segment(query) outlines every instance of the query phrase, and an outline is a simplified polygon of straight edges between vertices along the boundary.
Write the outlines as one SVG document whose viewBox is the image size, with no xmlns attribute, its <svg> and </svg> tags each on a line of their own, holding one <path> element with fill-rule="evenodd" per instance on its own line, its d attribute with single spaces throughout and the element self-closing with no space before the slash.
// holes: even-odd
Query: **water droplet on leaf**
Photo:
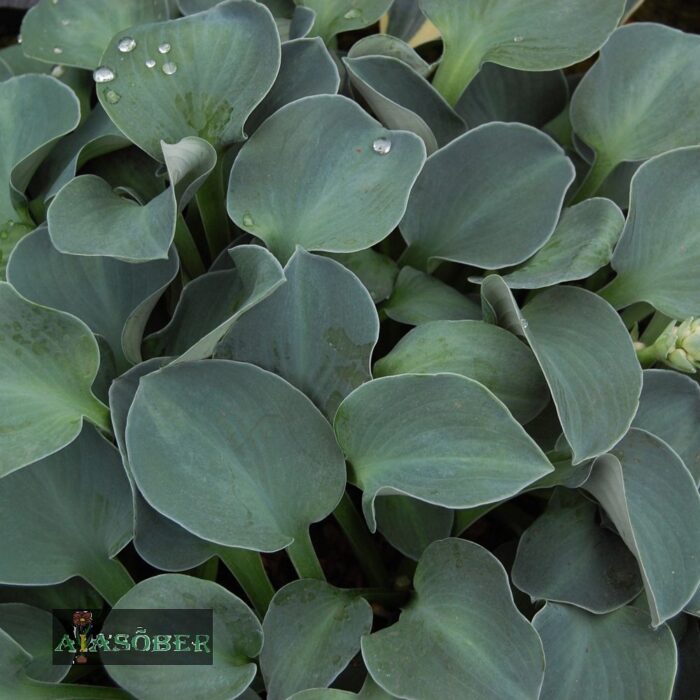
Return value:
<svg viewBox="0 0 700 700">
<path fill-rule="evenodd" d="M 105 97 L 110 104 L 115 104 L 122 98 L 119 94 L 113 90 L 109 90 L 105 93 Z"/>
<path fill-rule="evenodd" d="M 250 214 L 245 214 L 242 221 L 244 226 L 250 227 L 254 226 L 254 220 Z"/>
<path fill-rule="evenodd" d="M 17 42 L 18 44 L 22 44 L 23 39 L 21 34 L 20 34 L 18 35 L 17 36 Z"/>
<path fill-rule="evenodd" d="M 96 83 L 105 83 L 114 80 L 115 76 L 114 72 L 110 68 L 105 66 L 101 66 L 93 72 L 93 78 Z"/>
<path fill-rule="evenodd" d="M 522 329 L 527 329 L 529 324 L 528 325 L 528 321 L 525 319 L 521 319 L 521 325 Z"/>
<path fill-rule="evenodd" d="M 152 59 L 149 59 L 145 61 L 145 64 L 147 68 L 151 68 L 155 67 L 156 63 L 156 61 Z"/>
<path fill-rule="evenodd" d="M 171 62 L 166 62 L 162 67 L 162 71 L 167 75 L 173 75 L 177 70 L 177 66 L 175 63 Z"/>
<path fill-rule="evenodd" d="M 120 39 L 117 45 L 118 50 L 123 53 L 127 53 L 133 51 L 136 47 L 136 41 L 131 37 L 124 37 Z"/>
<path fill-rule="evenodd" d="M 372 147 L 375 153 L 382 155 L 387 155 L 391 150 L 392 144 L 390 140 L 386 138 L 377 138 L 373 143 Z"/>
<path fill-rule="evenodd" d="M 518 43 L 522 42 L 524 39 L 524 37 L 520 35 L 518 35 L 513 37 L 513 42 Z"/>
<path fill-rule="evenodd" d="M 354 8 L 349 10 L 344 14 L 344 18 L 349 20 L 358 18 L 361 14 L 360 10 L 356 8 Z"/>
<path fill-rule="evenodd" d="M 163 54 L 167 54 L 171 49 L 171 44 L 166 42 L 159 45 L 158 49 L 159 53 Z"/>
<path fill-rule="evenodd" d="M 60 65 L 54 65 L 50 73 L 52 77 L 58 78 L 62 77 L 64 75 L 65 71 L 65 70 L 64 66 Z"/>
<path fill-rule="evenodd" d="M 54 47 L 53 49 L 53 53 L 57 55 L 59 55 L 63 53 L 63 49 L 59 47 Z"/>
<path fill-rule="evenodd" d="M 61 25 L 65 27 L 69 26 L 70 24 L 70 20 L 66 19 L 62 19 L 61 21 Z"/>
</svg>

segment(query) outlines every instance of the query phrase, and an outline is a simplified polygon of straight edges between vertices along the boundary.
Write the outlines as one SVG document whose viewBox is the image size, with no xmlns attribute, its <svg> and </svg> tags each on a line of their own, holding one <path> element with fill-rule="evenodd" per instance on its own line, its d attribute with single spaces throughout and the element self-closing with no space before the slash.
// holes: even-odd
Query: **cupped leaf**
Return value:
<svg viewBox="0 0 700 700">
<path fill-rule="evenodd" d="M 298 5 L 309 8 L 315 12 L 315 19 L 311 31 L 312 35 L 322 37 L 326 42 L 330 42 L 337 33 L 364 28 L 374 23 L 387 12 L 393 0 L 295 0 Z"/>
<path fill-rule="evenodd" d="M 510 69 L 493 63 L 486 63 L 463 94 L 455 108 L 471 128 L 493 121 L 518 122 L 540 128 L 559 115 L 566 106 L 569 95 L 568 85 L 563 73 L 559 71 L 530 72 Z"/>
<path fill-rule="evenodd" d="M 645 430 L 664 440 L 680 457 L 697 482 L 700 482 L 700 432 L 698 428 L 700 421 L 700 387 L 696 381 L 675 371 L 651 369 L 643 371 L 643 384 L 639 408 L 632 423 L 633 427 Z"/>
<path fill-rule="evenodd" d="M 345 466 L 329 425 L 309 400 L 281 378 L 252 365 L 221 360 L 173 365 L 142 378 L 127 421 L 126 440 L 130 465 L 140 490 L 153 507 L 200 537 L 220 544 L 264 551 L 277 551 L 305 533 L 309 524 L 325 517 L 335 508 L 344 490 Z M 206 509 L 192 508 L 194 502 L 207 503 Z"/>
<path fill-rule="evenodd" d="M 571 104 L 571 121 L 576 135 L 594 152 L 595 162 L 579 197 L 591 196 L 619 162 L 644 160 L 672 149 L 700 143 L 700 124 L 696 116 L 700 108 L 700 37 L 658 24 L 636 23 L 616 30 L 601 51 L 599 60 L 585 75 L 574 93 Z M 676 78 L 679 74 L 685 77 L 680 83 Z"/>
<path fill-rule="evenodd" d="M 480 546 L 463 540 L 447 539 L 432 544 L 424 553 L 413 578 L 417 596 L 403 612 L 397 624 L 362 639 L 363 658 L 373 679 L 385 690 L 398 697 L 431 700 L 458 698 L 465 700 L 537 700 L 545 670 L 541 643 L 534 629 L 515 607 L 505 571 L 496 558 Z"/>
<path fill-rule="evenodd" d="M 52 64 L 58 63 L 92 70 L 99 66 L 101 57 L 114 35 L 135 25 L 168 19 L 168 0 L 121 0 L 117 3 L 106 0 L 59 0 L 41 0 L 26 15 L 21 25 L 22 49 L 28 56 Z"/>
<path fill-rule="evenodd" d="M 371 631 L 372 611 L 368 602 L 349 591 L 343 591 L 321 581 L 307 579 L 292 582 L 277 592 L 270 605 L 263 622 L 264 644 L 260 659 L 261 669 L 265 682 L 269 700 L 285 700 L 298 691 L 310 688 L 321 688 L 330 684 L 360 650 L 360 638 Z"/>
<path fill-rule="evenodd" d="M 379 335 L 379 321 L 372 299 L 357 278 L 337 262 L 297 250 L 283 271 L 288 281 L 268 298 L 241 318 L 217 347 L 216 357 L 252 363 L 281 376 L 306 394 L 331 421 L 339 404 L 351 391 L 370 378 L 370 358 Z"/>
<path fill-rule="evenodd" d="M 321 94 L 336 94 L 340 84 L 339 72 L 333 59 L 323 43 L 318 37 L 311 39 L 297 39 L 283 43 L 281 49 L 281 65 L 274 84 L 263 100 L 251 115 L 246 123 L 246 133 L 252 133 L 266 119 L 285 105 L 304 97 Z"/>
<path fill-rule="evenodd" d="M 160 143 L 167 168 L 169 187 L 142 206 L 124 194 L 124 190 L 114 190 L 110 183 L 94 175 L 80 175 L 69 182 L 59 191 L 48 210 L 48 225 L 52 242 L 59 251 L 76 255 L 116 257 L 126 261 L 137 262 L 168 258 L 169 250 L 174 238 L 178 212 L 182 210 L 216 164 L 216 154 L 210 143 L 195 137 L 187 137 L 175 144 Z"/>
<path fill-rule="evenodd" d="M 133 264 L 107 257 L 67 255 L 59 252 L 53 247 L 46 228 L 44 225 L 22 239 L 13 252 L 7 271 L 9 281 L 17 291 L 30 301 L 73 314 L 85 322 L 93 332 L 105 338 L 115 357 L 118 371 L 123 371 L 131 364 L 140 361 L 140 346 L 147 319 L 165 288 L 177 274 L 179 265 L 176 253 L 172 248 L 167 260 Z"/>
<path fill-rule="evenodd" d="M 650 630 L 648 614 L 632 607 L 626 607 L 605 615 L 594 615 L 574 607 L 549 603 L 533 618 L 533 623 L 542 640 L 546 662 L 545 677 L 540 700 L 599 700 L 604 697 L 619 700 L 637 700 L 644 698 L 659 700 L 670 700 L 676 671 L 676 649 L 672 633 L 666 625 L 656 631 Z"/>
<path fill-rule="evenodd" d="M 485 303 L 493 309 L 499 323 L 527 339 L 541 367 L 551 391 L 565 436 L 573 452 L 574 465 L 607 452 L 627 431 L 638 407 L 642 376 L 630 336 L 620 318 L 606 302 L 587 290 L 571 286 L 548 289 L 539 294 L 520 311 L 504 281 L 495 275 L 486 278 L 481 288 Z"/>
<path fill-rule="evenodd" d="M 433 542 L 450 536 L 455 516 L 451 510 L 405 496 L 381 496 L 375 501 L 377 529 L 391 545 L 405 556 L 418 561 L 427 547 Z"/>
<path fill-rule="evenodd" d="M 624 9 L 624 0 L 534 0 L 524 3 L 519 0 L 477 0 L 473 2 L 455 2 L 451 0 L 418 0 L 422 11 L 441 33 L 445 49 L 434 83 L 453 105 L 486 61 L 513 68 L 532 71 L 544 71 L 572 65 L 594 54 L 604 43 L 616 27 Z"/>
<path fill-rule="evenodd" d="M 57 140 L 77 127 L 81 116 L 79 101 L 70 89 L 52 77 L 39 75 L 27 75 L 8 79 L 0 83 L 0 278 L 4 278 L 4 272 L 9 253 L 20 238 L 34 228 L 23 193 L 37 168 Z"/>
<path fill-rule="evenodd" d="M 590 477 L 584 486 L 600 503 L 639 563 L 654 627 L 678 614 L 695 592 L 700 582 L 700 544 L 696 535 L 700 530 L 700 497 L 694 480 L 676 453 L 654 435 L 635 428 L 609 453 L 597 459 Z"/>
<path fill-rule="evenodd" d="M 421 140 L 413 134 L 388 131 L 354 103 L 342 96 L 319 95 L 301 99 L 282 108 L 265 121 L 242 148 L 232 168 L 228 196 L 228 213 L 238 226 L 261 239 L 285 263 L 298 245 L 308 250 L 335 252 L 353 252 L 365 249 L 385 238 L 393 229 L 404 214 L 409 192 L 424 162 L 425 150 Z"/>
<path fill-rule="evenodd" d="M 161 140 L 174 143 L 188 136 L 199 136 L 219 149 L 245 138 L 243 127 L 250 114 L 262 100 L 274 82 L 280 65 L 280 41 L 272 15 L 264 6 L 252 0 L 231 0 L 217 5 L 210 10 L 174 20 L 136 26 L 129 29 L 128 38 L 119 33 L 112 39 L 102 59 L 102 73 L 96 73 L 98 98 L 113 122 L 137 145 L 156 159 L 162 159 Z M 125 52 L 119 44 L 124 37 L 135 41 L 134 48 Z"/>
<path fill-rule="evenodd" d="M 107 665 L 108 673 L 120 686 L 142 700 L 161 700 L 166 695 L 184 697 L 193 700 L 232 700 L 240 696 L 252 682 L 257 670 L 253 660 L 260 652 L 263 637 L 261 626 L 254 614 L 240 599 L 218 584 L 190 576 L 174 574 L 165 574 L 142 581 L 118 601 L 113 610 L 120 612 L 122 621 L 125 614 L 132 615 L 136 625 L 139 614 L 124 611 L 146 609 L 211 609 L 213 614 L 212 665 L 167 665 Z M 108 615 L 102 631 L 119 631 Z"/>
<path fill-rule="evenodd" d="M 399 58 L 380 56 L 368 56 L 357 58 L 345 58 L 344 62 L 354 88 L 365 100 L 382 123 L 389 128 L 411 131 L 423 139 L 428 153 L 432 153 L 467 131 L 466 124 L 427 81 Z"/>
<path fill-rule="evenodd" d="M 37 305 L 18 295 L 8 283 L 0 283 L 0 390 L 3 398 L 0 407 L 0 477 L 52 454 L 74 440 L 80 433 L 84 418 L 105 430 L 109 430 L 109 411 L 91 392 L 91 385 L 98 372 L 99 360 L 98 346 L 88 327 L 74 316 Z"/>
<path fill-rule="evenodd" d="M 426 323 L 414 329 L 404 336 L 389 354 L 374 364 L 374 377 L 414 373 L 432 374 L 444 372 L 459 374 L 480 382 L 505 404 L 519 422 L 525 423 L 539 414 L 549 400 L 547 386 L 535 357 L 525 344 L 506 331 L 496 326 L 479 321 L 438 321 Z"/>
<path fill-rule="evenodd" d="M 0 692 L 5 697 L 15 700 L 72 700 L 79 698 L 86 700 L 129 700 L 129 696 L 122 689 L 82 685 L 55 684 L 37 681 L 29 677 L 28 673 L 33 664 L 32 656 L 26 651 L 8 634 L 0 628 Z"/>
<path fill-rule="evenodd" d="M 433 267 L 442 259 L 489 269 L 513 265 L 524 261 L 545 244 L 555 229 L 565 194 L 575 175 L 574 167 L 563 151 L 551 138 L 531 127 L 520 124 L 492 123 L 473 129 L 429 157 L 411 193 L 406 213 L 400 225 L 401 232 L 409 247 L 405 257 L 405 262 L 424 269 Z"/>
<path fill-rule="evenodd" d="M 690 147 L 669 152 L 651 159 L 638 170 L 632 179 L 629 217 L 612 259 L 612 266 L 618 275 L 600 293 L 618 309 L 639 301 L 646 301 L 669 317 L 680 319 L 700 314 L 700 278 L 697 273 L 700 263 L 700 232 L 695 224 L 700 213 L 700 186 L 695 174 L 700 166 L 700 147 Z"/>
<path fill-rule="evenodd" d="M 363 490 L 363 510 L 372 530 L 376 529 L 374 502 L 378 495 L 405 494 L 426 502 L 453 508 L 467 508 L 505 499 L 552 470 L 550 463 L 501 402 L 481 384 L 465 377 L 448 373 L 433 375 L 403 374 L 374 380 L 359 387 L 342 402 L 335 417 L 336 437 L 352 467 L 351 481 Z"/>
<path fill-rule="evenodd" d="M 383 307 L 388 317 L 398 322 L 410 325 L 418 325 L 432 321 L 445 320 L 481 319 L 481 311 L 477 303 L 466 297 L 455 289 L 436 278 L 413 268 L 407 266 L 402 268 L 397 278 L 393 292 Z"/>
<path fill-rule="evenodd" d="M 65 677 L 70 669 L 70 665 L 61 665 L 53 661 L 51 644 L 46 642 L 52 639 L 52 631 L 54 620 L 51 612 L 21 603 L 5 603 L 0 605 L 0 628 L 11 637 L 32 657 L 32 662 L 25 668 L 26 675 L 33 679 L 49 683 L 58 683 Z"/>
<path fill-rule="evenodd" d="M 609 263 L 613 253 L 613 249 L 624 227 L 625 219 L 618 206 L 608 199 L 594 198 L 564 210 L 555 230 L 548 242 L 531 258 L 516 269 L 503 275 L 503 279 L 511 289 L 537 289 L 565 282 L 587 278 Z"/>
<path fill-rule="evenodd" d="M 533 599 L 569 603 L 597 614 L 609 612 L 621 607 L 635 598 L 643 588 L 635 558 L 619 537 L 596 522 L 597 509 L 594 503 L 573 491 L 558 489 L 554 493 L 545 512 L 522 534 L 512 571 L 513 583 Z"/>
<path fill-rule="evenodd" d="M 87 580 L 112 604 L 133 584 L 127 572 L 114 557 L 132 538 L 131 490 L 117 451 L 91 427 L 86 426 L 77 439 L 61 451 L 0 480 L 0 522 L 4 535 L 0 542 L 0 581 L 11 584 L 36 585 L 59 583 L 77 575 Z"/>
<path fill-rule="evenodd" d="M 178 355 L 177 361 L 204 359 L 212 355 L 218 343 L 245 313 L 270 296 L 285 280 L 284 271 L 274 257 L 263 246 L 243 245 L 230 249 L 230 255 L 235 265 L 235 269 L 209 273 L 190 282 L 185 288 L 171 321 L 165 328 L 149 337 L 146 341 L 148 351 L 151 356 Z"/>
<path fill-rule="evenodd" d="M 326 257 L 330 257 L 343 265 L 357 276 L 369 292 L 374 302 L 378 303 L 387 299 L 391 296 L 399 270 L 398 266 L 393 259 L 370 248 L 356 253 L 339 254 L 326 254 Z"/>
</svg>

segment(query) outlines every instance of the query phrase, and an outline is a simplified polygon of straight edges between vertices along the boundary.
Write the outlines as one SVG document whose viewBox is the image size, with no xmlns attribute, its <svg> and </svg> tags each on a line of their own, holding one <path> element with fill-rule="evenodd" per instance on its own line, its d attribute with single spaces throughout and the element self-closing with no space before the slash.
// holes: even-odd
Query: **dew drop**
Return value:
<svg viewBox="0 0 700 700">
<path fill-rule="evenodd" d="M 158 48 L 159 53 L 164 54 L 170 53 L 171 47 L 170 43 L 165 42 L 165 43 L 160 44 Z"/>
<path fill-rule="evenodd" d="M 105 97 L 110 104 L 116 104 L 121 99 L 121 95 L 111 89 L 105 92 Z"/>
<path fill-rule="evenodd" d="M 519 43 L 523 41 L 524 39 L 525 38 L 521 35 L 517 35 L 513 37 L 513 42 L 515 43 Z"/>
<path fill-rule="evenodd" d="M 242 221 L 244 226 L 248 227 L 252 227 L 255 223 L 253 217 L 249 214 L 245 214 Z"/>
<path fill-rule="evenodd" d="M 57 5 L 59 1 L 60 0 L 51 0 L 52 4 Z"/>
<path fill-rule="evenodd" d="M 162 67 L 162 71 L 167 75 L 173 75 L 177 70 L 177 66 L 175 63 L 171 62 L 166 62 Z"/>
<path fill-rule="evenodd" d="M 386 138 L 377 138 L 373 143 L 372 147 L 375 153 L 382 155 L 387 155 L 391 150 L 392 145 L 390 140 Z"/>
<path fill-rule="evenodd" d="M 361 14 L 360 10 L 356 8 L 354 8 L 349 10 L 344 14 L 344 18 L 349 20 L 358 18 Z"/>
<path fill-rule="evenodd" d="M 70 20 L 66 19 L 62 19 L 61 21 L 61 25 L 65 27 L 69 26 L 70 24 Z"/>
<path fill-rule="evenodd" d="M 150 69 L 155 67 L 156 65 L 156 61 L 152 59 L 149 59 L 145 61 L 145 63 L 146 67 Z"/>
<path fill-rule="evenodd" d="M 106 83 L 114 80 L 115 76 L 114 72 L 109 68 L 105 66 L 101 66 L 93 72 L 93 78 L 96 83 Z"/>
<path fill-rule="evenodd" d="M 527 320 L 523 318 L 521 318 L 521 326 L 523 330 L 528 328 L 529 324 Z"/>
<path fill-rule="evenodd" d="M 63 53 L 63 49 L 59 47 L 54 47 L 53 49 L 53 53 L 57 55 L 59 55 Z"/>
<path fill-rule="evenodd" d="M 20 33 L 17 37 L 17 42 L 18 44 L 22 44 L 23 39 L 21 34 Z"/>
<path fill-rule="evenodd" d="M 64 66 L 60 65 L 54 65 L 52 69 L 51 70 L 50 75 L 56 78 L 59 78 L 63 76 L 65 72 L 65 70 Z"/>
<path fill-rule="evenodd" d="M 136 48 L 136 41 L 131 37 L 124 37 L 120 39 L 117 45 L 118 50 L 123 53 L 128 53 L 132 51 Z"/>
</svg>

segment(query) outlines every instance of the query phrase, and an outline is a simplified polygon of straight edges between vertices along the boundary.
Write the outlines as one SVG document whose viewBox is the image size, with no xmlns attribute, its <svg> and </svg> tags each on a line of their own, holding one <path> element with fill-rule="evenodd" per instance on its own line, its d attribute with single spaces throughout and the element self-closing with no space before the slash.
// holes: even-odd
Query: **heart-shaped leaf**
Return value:
<svg viewBox="0 0 700 700">
<path fill-rule="evenodd" d="M 175 144 L 160 142 L 168 173 L 169 187 L 142 206 L 112 188 L 111 184 L 94 175 L 81 175 L 68 182 L 58 193 L 48 210 L 49 232 L 54 246 L 61 252 L 79 255 L 116 257 L 126 261 L 137 262 L 168 258 L 168 252 L 174 238 L 178 212 L 184 208 L 216 164 L 216 152 L 207 142 L 195 137 L 187 137 Z"/>
<path fill-rule="evenodd" d="M 616 166 L 624 161 L 641 161 L 675 148 L 700 143 L 700 125 L 696 117 L 700 106 L 700 72 L 697 68 L 700 57 L 700 37 L 658 24 L 636 23 L 616 30 L 602 49 L 597 63 L 587 72 L 574 93 L 571 104 L 571 120 L 575 133 L 594 153 L 595 161 L 577 198 L 593 195 Z M 683 74 L 684 80 L 679 83 L 675 78 Z"/>
<path fill-rule="evenodd" d="M 70 665 L 61 665 L 53 662 L 52 647 L 46 641 L 52 639 L 52 630 L 54 622 L 53 615 L 48 611 L 20 603 L 5 603 L 0 605 L 0 628 L 17 642 L 32 658 L 31 663 L 26 667 L 25 672 L 32 679 L 49 683 L 58 683 L 65 677 L 70 669 Z"/>
<path fill-rule="evenodd" d="M 112 39 L 102 58 L 102 67 L 95 72 L 98 98 L 111 119 L 133 142 L 156 159 L 162 159 L 161 139 L 173 144 L 188 136 L 198 136 L 212 144 L 218 150 L 244 138 L 243 127 L 248 117 L 272 86 L 280 65 L 280 41 L 274 21 L 266 7 L 252 0 L 228 0 L 207 11 L 174 20 L 131 27 L 127 37 L 119 34 Z M 124 52 L 123 39 L 133 40 L 133 47 Z"/>
<path fill-rule="evenodd" d="M 119 0 L 118 4 L 107 0 L 59 0 L 41 0 L 26 15 L 21 25 L 22 49 L 29 56 L 51 64 L 58 63 L 92 70 L 100 65 L 100 58 L 114 35 L 135 25 L 168 19 L 168 0 Z"/>
<path fill-rule="evenodd" d="M 74 93 L 67 87 L 51 76 L 27 75 L 9 79 L 0 83 L 0 278 L 4 278 L 4 270 L 10 252 L 19 239 L 35 227 L 29 214 L 27 204 L 23 193 L 40 163 L 57 140 L 71 131 L 78 125 L 80 118 L 80 105 Z M 45 118 L 45 114 L 52 114 L 50 119 Z"/>
<path fill-rule="evenodd" d="M 323 43 L 318 37 L 313 39 L 299 39 L 283 43 L 281 49 L 281 65 L 274 84 L 263 100 L 251 115 L 246 123 L 246 133 L 253 133 L 262 122 L 285 105 L 304 97 L 321 94 L 336 94 L 340 84 L 339 72 L 333 59 Z"/>
<path fill-rule="evenodd" d="M 594 198 L 564 210 L 555 230 L 548 242 L 537 253 L 518 268 L 502 276 L 508 287 L 516 289 L 537 289 L 565 282 L 587 278 L 609 263 L 613 253 L 613 249 L 624 227 L 625 219 L 619 208 L 608 199 Z"/>
<path fill-rule="evenodd" d="M 4 397 L 0 406 L 0 477 L 52 454 L 73 441 L 81 431 L 84 418 L 105 430 L 110 431 L 109 410 L 91 392 L 90 387 L 97 374 L 99 363 L 98 345 L 88 327 L 74 316 L 37 305 L 22 298 L 6 283 L 0 283 L 0 393 Z"/>
<path fill-rule="evenodd" d="M 306 249 L 333 252 L 352 252 L 368 248 L 386 237 L 395 227 L 404 213 L 409 192 L 424 162 L 425 150 L 421 141 L 415 134 L 388 131 L 354 103 L 342 96 L 319 95 L 301 99 L 284 107 L 268 118 L 242 148 L 232 168 L 228 196 L 228 212 L 238 226 L 261 239 L 285 263 L 298 245 Z M 313 134 L 313 144 L 309 142 L 308 133 Z"/>
<path fill-rule="evenodd" d="M 633 422 L 633 427 L 645 430 L 664 440 L 680 457 L 697 482 L 700 482 L 700 432 L 698 428 L 700 421 L 700 387 L 696 381 L 677 372 L 666 370 L 644 370 L 643 375 L 643 384 L 639 408 Z"/>
<path fill-rule="evenodd" d="M 597 509 L 594 503 L 573 491 L 558 489 L 554 493 L 545 512 L 523 534 L 520 540 L 512 572 L 513 583 L 533 599 L 569 603 L 597 614 L 609 612 L 629 603 L 641 592 L 642 584 L 635 558 L 619 537 L 596 522 Z"/>
<path fill-rule="evenodd" d="M 359 29 L 372 25 L 384 15 L 392 4 L 392 0 L 295 0 L 298 5 L 309 8 L 315 12 L 315 20 L 310 34 L 322 37 L 326 42 L 330 42 L 337 33 Z"/>
<path fill-rule="evenodd" d="M 700 279 L 697 272 L 700 261 L 700 232 L 695 224 L 700 213 L 700 189 L 695 173 L 700 166 L 700 146 L 672 151 L 651 159 L 638 170 L 631 181 L 630 212 L 623 232 L 612 259 L 612 266 L 618 275 L 600 292 L 615 308 L 622 308 L 638 301 L 646 301 L 671 318 L 683 319 L 689 316 L 700 315 Z"/>
<path fill-rule="evenodd" d="M 271 295 L 285 280 L 284 271 L 274 257 L 261 246 L 250 245 L 233 247 L 229 253 L 235 265 L 235 269 L 209 273 L 190 282 L 185 288 L 171 321 L 165 328 L 149 337 L 146 342 L 150 356 L 177 355 L 179 361 L 203 359 L 212 355 L 218 343 L 241 316 Z"/>
<path fill-rule="evenodd" d="M 533 623 L 541 638 L 544 646 L 546 663 L 545 677 L 540 700 L 599 700 L 604 697 L 619 700 L 638 700 L 642 698 L 670 700 L 676 671 L 676 651 L 673 635 L 666 625 L 656 631 L 650 630 L 648 614 L 631 607 L 626 607 L 606 615 L 594 615 L 574 607 L 549 603 L 533 618 Z"/>
<path fill-rule="evenodd" d="M 437 321 L 424 324 L 414 329 L 401 339 L 391 352 L 374 365 L 374 377 L 414 373 L 434 374 L 444 372 L 459 374 L 477 381 L 485 386 L 506 405 L 519 422 L 526 423 L 540 413 L 549 400 L 547 386 L 541 371 L 533 354 L 522 342 L 506 331 L 496 326 L 479 321 Z"/>
<path fill-rule="evenodd" d="M 335 418 L 335 430 L 338 441 L 352 467 L 352 481 L 363 490 L 363 511 L 372 531 L 376 529 L 374 502 L 378 495 L 405 494 L 433 504 L 454 508 L 466 508 L 506 499 L 552 470 L 550 463 L 501 402 L 482 385 L 475 381 L 455 374 L 422 375 L 403 374 L 374 380 L 356 389 L 341 403 Z"/>
<path fill-rule="evenodd" d="M 545 244 L 555 229 L 565 194 L 575 175 L 574 167 L 563 151 L 550 137 L 527 125 L 494 123 L 473 129 L 429 157 L 411 193 L 406 213 L 400 225 L 401 233 L 410 247 L 404 257 L 406 263 L 428 270 L 444 259 L 489 269 L 498 268 L 523 262 Z"/>
<path fill-rule="evenodd" d="M 240 696 L 251 683 L 257 671 L 254 661 L 262 646 L 262 628 L 255 615 L 240 599 L 218 584 L 190 576 L 167 574 L 150 578 L 141 582 L 119 600 L 113 609 L 120 612 L 123 621 L 125 613 L 132 616 L 137 625 L 138 613 L 126 613 L 143 609 L 209 609 L 213 612 L 212 665 L 189 666 L 185 665 L 110 665 L 106 667 L 111 677 L 123 688 L 142 700 L 161 700 L 166 695 L 185 697 L 192 700 L 232 700 Z M 103 632 L 119 631 L 108 615 L 103 626 Z"/>
<path fill-rule="evenodd" d="M 700 496 L 693 478 L 677 454 L 658 438 L 642 430 L 632 428 L 627 436 L 609 453 L 597 459 L 590 477 L 584 486 L 600 503 L 639 563 L 653 623 L 656 627 L 681 611 L 700 584 L 700 544 L 696 535 L 700 530 Z"/>
<path fill-rule="evenodd" d="M 218 346 L 216 357 L 253 363 L 281 376 L 308 396 L 331 421 L 340 402 L 355 388 L 370 378 L 370 358 L 379 335 L 379 322 L 374 305 L 368 293 L 356 277 L 337 262 L 298 249 L 285 268 L 286 282 L 271 296 L 241 318 Z"/>
<path fill-rule="evenodd" d="M 380 496 L 375 502 L 377 529 L 393 547 L 409 558 L 418 561 L 427 547 L 433 542 L 449 537 L 452 531 L 454 515 L 451 510 L 405 496 Z"/>
<path fill-rule="evenodd" d="M 437 700 L 456 698 L 463 700 L 537 700 L 544 672 L 544 660 L 541 643 L 535 631 L 514 605 L 505 571 L 496 558 L 480 546 L 463 540 L 447 539 L 432 544 L 424 553 L 413 578 L 417 596 L 401 615 L 399 623 L 362 639 L 362 653 L 370 674 L 383 689 L 398 697 Z"/>
<path fill-rule="evenodd" d="M 380 56 L 365 57 L 344 59 L 353 87 L 366 101 L 377 117 L 389 128 L 411 131 L 422 138 L 429 154 L 466 132 L 466 124 L 427 81 L 399 58 Z"/>
<path fill-rule="evenodd" d="M 565 436 L 573 452 L 574 465 L 606 452 L 626 433 L 636 412 L 641 388 L 641 372 L 630 336 L 620 318 L 606 302 L 586 290 L 571 286 L 550 288 L 537 295 L 520 311 L 504 281 L 493 274 L 483 281 L 482 294 L 486 305 L 492 309 L 499 323 L 527 339 L 541 367 L 551 391 Z"/>
<path fill-rule="evenodd" d="M 624 8 L 624 0 L 534 0 L 524 3 L 519 0 L 478 0 L 474 2 L 455 2 L 451 0 L 418 0 L 422 11 L 441 33 L 444 45 L 444 53 L 434 83 L 451 104 L 455 104 L 484 62 L 496 63 L 507 67 L 533 71 L 550 70 L 572 65 L 590 56 L 600 48 L 617 25 Z"/>
<path fill-rule="evenodd" d="M 327 422 L 306 397 L 282 379 L 252 365 L 221 360 L 176 364 L 142 378 L 127 421 L 126 440 L 130 465 L 140 490 L 153 507 L 200 537 L 220 544 L 264 551 L 277 551 L 305 535 L 309 524 L 325 517 L 335 508 L 343 492 L 345 477 L 344 461 Z M 195 501 L 207 502 L 207 509 L 191 508 Z"/>
<path fill-rule="evenodd" d="M 518 122 L 540 128 L 559 115 L 566 106 L 569 95 L 567 82 L 562 71 L 547 71 L 533 72 L 509 69 L 494 63 L 486 63 L 467 88 L 455 108 L 471 128 L 493 121 Z"/>
<path fill-rule="evenodd" d="M 140 360 L 140 347 L 144 328 L 151 312 L 165 288 L 177 274 L 179 266 L 177 256 L 172 248 L 168 260 L 136 264 L 127 263 L 113 258 L 69 255 L 58 252 L 52 245 L 46 227 L 42 226 L 22 239 L 13 252 L 7 269 L 8 279 L 17 291 L 30 301 L 73 314 L 85 322 L 93 332 L 105 338 L 113 352 L 119 373 Z"/>
<path fill-rule="evenodd" d="M 411 325 L 418 325 L 432 321 L 445 320 L 480 319 L 482 314 L 478 305 L 455 289 L 436 278 L 413 268 L 407 266 L 402 268 L 396 280 L 395 287 L 390 299 L 382 306 L 388 317 L 400 323 Z"/>
<path fill-rule="evenodd" d="M 61 451 L 0 480 L 0 522 L 4 536 L 0 541 L 0 582 L 13 584 L 34 585 L 58 583 L 78 575 L 90 582 L 111 605 L 133 585 L 129 574 L 114 557 L 132 537 L 131 490 L 117 451 L 91 427 L 86 426 L 78 438 Z"/>
<path fill-rule="evenodd" d="M 321 581 L 301 580 L 290 583 L 276 593 L 263 622 L 264 644 L 260 660 L 269 700 L 286 700 L 297 691 L 328 686 L 360 650 L 360 638 L 371 631 L 373 611 L 367 602 L 350 591 L 343 591 Z"/>
</svg>

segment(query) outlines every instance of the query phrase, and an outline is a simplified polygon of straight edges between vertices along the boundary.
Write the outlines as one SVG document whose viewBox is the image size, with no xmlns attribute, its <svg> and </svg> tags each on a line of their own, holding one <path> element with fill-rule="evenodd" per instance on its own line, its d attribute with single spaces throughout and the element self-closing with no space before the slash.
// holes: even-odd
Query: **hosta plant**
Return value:
<svg viewBox="0 0 700 700">
<path fill-rule="evenodd" d="M 11 699 L 335 700 L 340 698 L 435 700 L 694 700 L 700 695 L 700 385 L 700 37 L 658 24 L 629 21 L 638 2 L 598 0 L 40 0 L 23 18 L 20 42 L 0 51 L 0 697 Z M 213 610 L 212 665 L 55 665 L 49 635 L 54 611 L 74 608 L 113 617 L 119 610 L 162 609 Z M 438 40 L 413 39 L 427 25 Z"/>
</svg>

